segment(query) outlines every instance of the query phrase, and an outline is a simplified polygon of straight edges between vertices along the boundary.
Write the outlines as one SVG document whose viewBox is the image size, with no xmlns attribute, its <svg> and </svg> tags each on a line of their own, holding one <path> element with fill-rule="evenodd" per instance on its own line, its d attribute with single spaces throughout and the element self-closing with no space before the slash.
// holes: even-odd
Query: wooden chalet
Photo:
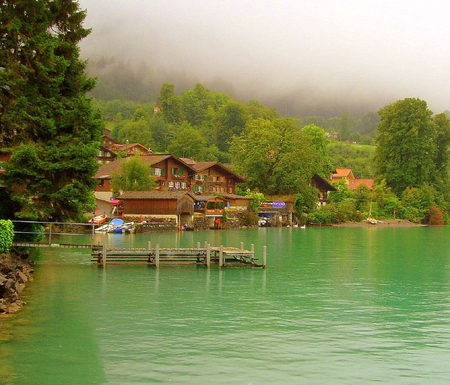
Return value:
<svg viewBox="0 0 450 385">
<path fill-rule="evenodd" d="M 185 163 L 192 167 L 195 171 L 191 181 L 191 188 L 194 193 L 215 194 L 236 194 L 236 183 L 241 183 L 245 181 L 242 177 L 238 175 L 226 167 L 215 161 L 205 162 L 195 162 L 194 160 L 186 158 L 181 158 Z"/>
<path fill-rule="evenodd" d="M 151 173 L 155 178 L 158 184 L 157 190 L 189 190 L 192 176 L 195 172 L 195 170 L 178 158 L 172 155 L 166 154 L 164 155 L 141 155 L 140 158 L 144 164 L 150 165 Z M 115 161 L 100 166 L 94 178 L 100 182 L 95 191 L 112 191 L 111 180 L 114 174 L 118 172 L 122 163 L 129 161 L 130 157 L 116 159 Z"/>
</svg>

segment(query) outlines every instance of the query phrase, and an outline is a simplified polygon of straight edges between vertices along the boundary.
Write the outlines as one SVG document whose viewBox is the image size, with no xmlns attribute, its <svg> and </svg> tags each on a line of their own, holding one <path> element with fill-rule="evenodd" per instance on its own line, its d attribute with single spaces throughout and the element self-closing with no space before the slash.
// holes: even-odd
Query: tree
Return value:
<svg viewBox="0 0 450 385">
<path fill-rule="evenodd" d="M 324 129 L 314 124 L 310 124 L 303 127 L 302 130 L 303 134 L 310 139 L 312 143 L 320 155 L 322 159 L 323 169 L 318 172 L 321 177 L 328 178 L 329 174 L 333 170 L 333 166 L 330 158 L 328 154 L 327 147 L 329 143 L 329 140 L 326 136 Z"/>
<path fill-rule="evenodd" d="M 220 151 L 228 151 L 231 138 L 235 135 L 240 135 L 249 119 L 249 116 L 246 110 L 246 106 L 240 102 L 230 101 L 217 112 L 216 125 L 217 145 Z"/>
<path fill-rule="evenodd" d="M 260 119 L 250 121 L 241 135 L 233 138 L 230 149 L 237 172 L 246 176 L 247 184 L 250 189 L 257 189 L 261 192 L 268 195 L 287 194 L 295 194 L 309 185 L 312 177 L 321 167 L 321 158 L 308 138 L 304 137 L 301 130 L 297 128 L 293 119 L 283 118 L 271 121 Z"/>
<path fill-rule="evenodd" d="M 379 111 L 381 121 L 378 128 L 379 134 L 376 140 L 377 147 L 375 153 L 376 175 L 377 180 L 385 179 L 386 183 L 398 196 L 408 187 L 419 187 L 427 183 L 432 183 L 436 170 L 436 157 L 438 153 L 436 126 L 431 118 L 432 112 L 428 109 L 425 101 L 413 98 L 408 98 L 394 103 L 384 108 Z"/>
<path fill-rule="evenodd" d="M 199 159 L 202 155 L 206 148 L 206 141 L 195 128 L 191 127 L 188 123 L 184 123 L 180 128 L 176 134 L 174 139 L 172 139 L 168 147 L 169 152 L 179 157 L 194 158 Z"/>
<path fill-rule="evenodd" d="M 19 2 L 2 1 L 0 16 L 0 85 L 0 146 L 10 148 L 11 156 L 3 180 L 10 197 L 20 208 L 14 215 L 21 218 L 55 220 L 81 219 L 83 213 L 92 210 L 95 204 L 93 193 L 96 181 L 92 178 L 97 169 L 96 156 L 99 147 L 102 128 L 99 118 L 94 112 L 86 93 L 93 89 L 95 81 L 85 75 L 86 62 L 80 61 L 78 43 L 91 32 L 82 26 L 86 13 L 80 10 L 78 2 L 71 0 L 25 0 Z"/>
<path fill-rule="evenodd" d="M 163 116 L 165 121 L 172 124 L 180 124 L 182 121 L 181 98 L 174 95 L 174 85 L 172 84 L 164 83 L 161 87 L 158 100 L 161 107 Z"/>
<path fill-rule="evenodd" d="M 118 132 L 117 137 L 120 142 L 124 144 L 127 140 L 130 143 L 139 143 L 146 147 L 150 149 L 154 149 L 154 142 L 151 130 L 148 121 L 142 118 L 137 121 L 129 121 L 123 125 L 123 126 Z"/>
<path fill-rule="evenodd" d="M 135 155 L 135 156 L 124 159 L 120 166 L 119 171 L 113 175 L 111 182 L 114 193 L 118 193 L 128 191 L 147 191 L 156 186 L 157 184 L 154 178 L 150 174 L 150 167 L 141 161 L 140 155 Z"/>
</svg>

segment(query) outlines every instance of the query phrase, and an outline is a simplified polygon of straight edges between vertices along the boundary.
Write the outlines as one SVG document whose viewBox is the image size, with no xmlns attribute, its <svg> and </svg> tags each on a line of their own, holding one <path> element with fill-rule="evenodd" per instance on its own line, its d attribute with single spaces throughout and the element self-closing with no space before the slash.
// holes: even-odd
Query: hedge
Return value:
<svg viewBox="0 0 450 385">
<path fill-rule="evenodd" d="M 2 253 L 6 252 L 10 250 L 12 246 L 14 237 L 14 226 L 11 220 L 0 220 L 0 253 Z"/>
</svg>

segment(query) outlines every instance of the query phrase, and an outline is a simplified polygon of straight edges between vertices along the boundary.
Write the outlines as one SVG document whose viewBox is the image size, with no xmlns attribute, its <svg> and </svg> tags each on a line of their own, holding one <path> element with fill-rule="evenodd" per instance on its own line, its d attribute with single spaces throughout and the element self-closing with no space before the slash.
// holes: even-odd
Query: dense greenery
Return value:
<svg viewBox="0 0 450 385">
<path fill-rule="evenodd" d="M 11 220 L 1 220 L 0 218 L 0 253 L 2 253 L 6 252 L 10 250 L 12 246 L 14 238 L 14 226 Z"/>
<path fill-rule="evenodd" d="M 100 144 L 101 122 L 94 114 L 90 101 L 85 94 L 94 88 L 94 80 L 85 76 L 85 63 L 80 61 L 78 43 L 91 32 L 81 26 L 86 16 L 75 0 L 26 0 L 18 2 L 2 1 L 0 17 L 0 78 L 2 90 L 0 94 L 0 144 L 4 151 L 9 148 L 11 155 L 3 180 L 9 196 L 18 207 L 15 216 L 28 219 L 50 219 L 57 220 L 78 219 L 83 213 L 94 208 L 93 190 L 95 183 L 92 177 L 97 169 L 95 158 Z"/>
<path fill-rule="evenodd" d="M 123 160 L 117 173 L 113 175 L 111 183 L 115 195 L 119 196 L 120 192 L 131 191 L 147 191 L 156 186 L 156 181 L 151 176 L 150 167 L 142 162 L 139 155 L 137 155 Z"/>
</svg>

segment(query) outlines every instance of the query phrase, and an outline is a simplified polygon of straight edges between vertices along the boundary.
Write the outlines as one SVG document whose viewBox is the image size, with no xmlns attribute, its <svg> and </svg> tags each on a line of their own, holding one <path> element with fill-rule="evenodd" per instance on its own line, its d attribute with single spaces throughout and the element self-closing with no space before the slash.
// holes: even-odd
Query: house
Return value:
<svg viewBox="0 0 450 385">
<path fill-rule="evenodd" d="M 215 194 L 236 194 L 236 184 L 244 182 L 246 180 L 235 173 L 228 168 L 215 161 L 205 162 L 195 162 L 194 160 L 186 158 L 181 158 L 184 162 L 192 167 L 196 171 L 192 178 L 191 183 L 192 191 L 196 193 Z"/>
<path fill-rule="evenodd" d="M 111 134 L 109 130 L 105 129 L 103 134 L 101 138 L 102 143 L 99 149 L 97 157 L 97 162 L 101 164 L 108 163 L 114 160 L 120 156 L 118 155 L 132 156 L 138 153 L 142 154 L 146 154 L 151 153 L 151 150 L 144 146 L 139 143 L 128 143 L 122 144 L 117 141 L 110 136 Z"/>
<path fill-rule="evenodd" d="M 194 212 L 194 200 L 187 191 L 129 191 L 120 196 L 123 206 L 123 211 L 125 216 L 143 216 L 147 215 L 153 218 L 158 217 L 164 218 L 171 217 L 176 217 L 178 225 L 182 223 L 192 223 L 192 219 Z"/>
<path fill-rule="evenodd" d="M 360 185 L 365 184 L 372 191 L 374 184 L 374 179 L 357 179 L 354 175 L 351 169 L 336 169 L 335 172 L 330 175 L 331 182 L 334 183 L 338 182 L 341 180 L 345 180 L 347 185 L 350 190 L 356 190 Z"/>
<path fill-rule="evenodd" d="M 328 193 L 331 191 L 336 191 L 335 187 L 332 186 L 328 181 L 316 174 L 312 177 L 310 184 L 310 186 L 314 187 L 319 191 L 318 198 L 318 202 L 317 200 L 318 205 L 325 205 L 328 199 Z"/>
<path fill-rule="evenodd" d="M 161 190 L 189 190 L 192 176 L 196 171 L 180 159 L 170 154 L 156 155 L 141 154 L 140 158 L 143 163 L 149 165 L 151 169 L 151 173 L 155 178 L 158 184 L 157 189 Z M 117 159 L 112 162 L 100 166 L 94 178 L 99 180 L 99 184 L 95 191 L 112 191 L 111 182 L 113 175 L 119 171 L 122 163 L 127 161 L 131 158 L 127 157 Z"/>
<path fill-rule="evenodd" d="M 350 181 L 356 179 L 351 169 L 343 168 L 336 168 L 336 170 L 330 175 L 330 179 L 333 184 L 342 180 L 345 180 L 347 184 L 348 185 Z"/>
</svg>

